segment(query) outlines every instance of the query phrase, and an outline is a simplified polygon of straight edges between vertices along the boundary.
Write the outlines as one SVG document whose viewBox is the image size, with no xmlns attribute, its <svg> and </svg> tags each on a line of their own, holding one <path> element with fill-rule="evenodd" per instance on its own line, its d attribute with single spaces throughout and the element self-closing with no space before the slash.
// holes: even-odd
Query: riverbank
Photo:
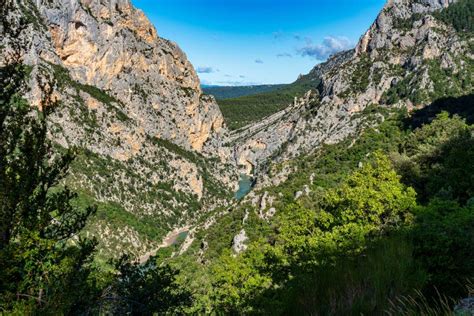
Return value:
<svg viewBox="0 0 474 316">
<path fill-rule="evenodd" d="M 163 239 L 161 244 L 155 249 L 148 252 L 141 256 L 140 255 L 139 261 L 140 263 L 144 263 L 151 257 L 156 255 L 156 254 L 160 249 L 169 247 L 173 245 L 183 233 L 187 233 L 189 231 L 190 227 L 191 226 L 183 226 L 185 227 L 177 228 L 167 234 Z"/>
</svg>

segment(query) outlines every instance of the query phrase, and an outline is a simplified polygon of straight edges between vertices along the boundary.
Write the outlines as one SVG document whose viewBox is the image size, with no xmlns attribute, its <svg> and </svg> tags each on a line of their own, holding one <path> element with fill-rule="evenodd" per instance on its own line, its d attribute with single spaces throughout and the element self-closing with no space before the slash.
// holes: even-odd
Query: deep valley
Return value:
<svg viewBox="0 0 474 316">
<path fill-rule="evenodd" d="M 0 315 L 134 315 L 203 314 L 226 315 L 474 315 L 474 0 L 388 0 L 372 25 L 352 49 L 339 51 L 290 84 L 231 87 L 202 86 L 196 70 L 178 44 L 159 36 L 160 25 L 155 25 L 128 0 L 7 0 L 0 9 L 1 90 L 0 111 Z"/>
</svg>

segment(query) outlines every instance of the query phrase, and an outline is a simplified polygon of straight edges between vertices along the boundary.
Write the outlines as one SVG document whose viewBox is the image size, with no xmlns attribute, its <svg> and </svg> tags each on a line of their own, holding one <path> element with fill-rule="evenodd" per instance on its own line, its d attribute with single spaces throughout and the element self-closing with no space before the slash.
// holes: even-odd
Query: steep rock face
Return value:
<svg viewBox="0 0 474 316">
<path fill-rule="evenodd" d="M 392 48 L 394 44 L 391 40 L 397 39 L 400 34 L 399 29 L 396 24 L 401 21 L 411 19 L 416 15 L 425 15 L 434 11 L 442 9 L 447 7 L 457 0 L 389 0 L 382 10 L 376 20 L 359 42 L 356 49 L 356 53 L 359 54 L 368 52 L 383 48 Z"/>
<path fill-rule="evenodd" d="M 364 127 L 364 116 L 359 114 L 370 105 L 415 108 L 423 107 L 438 98 L 449 95 L 453 96 L 472 93 L 472 74 L 473 56 L 471 50 L 472 38 L 465 38 L 450 25 L 445 24 L 433 16 L 433 12 L 447 7 L 456 1 L 390 0 L 385 6 L 375 22 L 360 40 L 355 50 L 344 52 L 331 57 L 326 63 L 316 66 L 307 76 L 317 78 L 319 95 L 308 95 L 280 113 L 277 113 L 260 123 L 231 135 L 235 145 L 235 155 L 243 170 L 250 170 L 249 166 L 264 166 L 269 159 L 284 160 L 310 151 L 324 143 L 334 143 L 358 132 Z M 261 180 L 266 183 L 268 179 Z"/>
<path fill-rule="evenodd" d="M 457 0 L 389 0 L 382 10 L 376 20 L 362 38 L 357 45 L 356 50 L 357 55 L 382 49 L 393 49 L 398 43 L 403 42 L 402 45 L 410 45 L 414 43 L 408 38 L 401 38 L 400 26 L 400 22 L 418 18 L 429 15 L 428 14 L 441 9 L 446 8 Z M 406 29 L 411 26 L 405 25 Z M 433 25 L 428 26 L 433 28 Z M 425 25 L 425 32 L 427 27 Z"/>
<path fill-rule="evenodd" d="M 62 63 L 70 72 L 73 79 L 85 84 L 92 85 L 108 92 L 124 104 L 123 111 L 129 116 L 140 120 L 139 124 L 147 134 L 170 140 L 186 148 L 202 152 L 205 142 L 222 131 L 223 120 L 217 105 L 212 99 L 202 96 L 198 77 L 183 52 L 173 43 L 158 36 L 154 27 L 140 10 L 135 9 L 128 0 L 115 1 L 111 0 L 71 0 L 41 1 L 37 0 L 37 6 L 44 18 L 51 35 L 53 46 Z"/>
<path fill-rule="evenodd" d="M 126 1 L 53 0 L 49 1 L 9 0 L 16 4 L 17 10 L 9 13 L 8 18 L 14 23 L 20 23 L 20 17 L 26 17 L 27 26 L 17 38 L 3 32 L 0 41 L 0 65 L 11 52 L 15 42 L 22 42 L 26 48 L 22 53 L 25 63 L 32 67 L 28 97 L 32 103 L 40 106 L 41 95 L 37 82 L 46 79 L 56 85 L 55 89 L 60 105 L 50 118 L 50 138 L 61 147 L 77 146 L 81 149 L 65 183 L 80 193 L 81 200 L 99 204 L 99 214 L 88 227 L 88 232 L 100 238 L 103 256 L 114 256 L 126 251 L 139 255 L 157 247 L 168 230 L 186 225 L 204 212 L 226 203 L 238 178 L 232 166 L 227 164 L 230 150 L 220 145 L 226 134 L 222 116 L 214 98 L 202 95 L 196 73 L 184 54 L 175 44 L 158 36 L 154 28 L 142 13 Z"/>
<path fill-rule="evenodd" d="M 323 143 L 336 143 L 355 131 L 358 121 L 350 121 L 350 116 L 346 115 L 347 109 L 342 107 L 338 108 L 333 105 L 333 101 L 324 100 L 319 93 L 309 92 L 302 98 L 296 99 L 293 104 L 282 111 L 274 114 L 258 123 L 236 132 L 232 133 L 229 139 L 234 146 L 234 155 L 242 171 L 249 173 L 256 172 L 260 169 L 264 168 L 269 160 L 279 160 L 294 157 Z M 332 57 L 326 64 L 318 65 L 308 76 L 319 76 L 319 83 L 325 73 L 347 63 L 347 56 L 353 56 L 353 50 Z M 325 89 L 320 85 L 319 89 Z"/>
</svg>

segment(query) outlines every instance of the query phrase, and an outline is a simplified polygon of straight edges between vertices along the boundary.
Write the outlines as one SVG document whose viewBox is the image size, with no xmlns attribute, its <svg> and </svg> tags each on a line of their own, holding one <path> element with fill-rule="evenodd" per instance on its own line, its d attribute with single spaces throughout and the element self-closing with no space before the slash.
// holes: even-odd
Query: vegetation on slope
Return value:
<svg viewBox="0 0 474 316">
<path fill-rule="evenodd" d="M 116 106 L 122 103 L 115 98 L 111 96 L 104 91 L 94 86 L 82 84 L 75 80 L 70 77 L 69 71 L 65 68 L 57 64 L 49 63 L 53 70 L 56 82 L 61 90 L 62 89 L 68 87 L 74 88 L 77 92 L 82 91 L 89 94 L 92 97 L 106 105 L 108 109 L 111 113 L 114 112 L 117 118 L 121 121 L 126 121 L 130 118 L 121 110 Z M 83 103 L 79 96 L 76 96 L 76 99 L 80 101 L 79 103 Z"/>
<path fill-rule="evenodd" d="M 466 71 L 455 71 L 441 67 L 441 62 L 437 60 L 426 61 L 421 69 L 425 68 L 428 72 L 430 78 L 433 82 L 434 86 L 432 90 L 416 89 L 412 89 L 415 80 L 420 80 L 422 70 L 417 70 L 410 72 L 402 79 L 385 92 L 382 100 L 389 105 L 395 104 L 401 100 L 409 100 L 415 104 L 426 104 L 433 100 L 438 100 L 449 97 L 459 97 L 464 96 L 472 91 L 473 83 L 472 73 L 474 72 L 474 61 L 470 58 L 460 58 L 454 61 L 457 67 L 463 67 Z"/>
<path fill-rule="evenodd" d="M 263 93 L 270 92 L 279 89 L 283 88 L 287 85 L 283 84 L 276 84 L 272 85 L 263 85 L 241 86 L 203 86 L 202 89 L 205 94 L 213 95 L 216 99 L 221 100 L 246 96 Z"/>
<path fill-rule="evenodd" d="M 462 32 L 474 32 L 474 2 L 470 0 L 460 0 L 455 3 L 451 5 L 447 8 L 436 13 L 435 16 L 444 22 L 453 26 L 457 31 Z"/>
<path fill-rule="evenodd" d="M 298 81 L 292 84 L 287 85 L 274 91 L 244 96 L 236 98 L 217 100 L 227 125 L 231 129 L 238 129 L 253 122 L 257 122 L 263 118 L 284 109 L 292 103 L 296 97 L 301 97 L 311 89 L 317 87 L 313 83 L 302 81 Z"/>
<path fill-rule="evenodd" d="M 70 149 L 65 153 L 58 152 L 48 139 L 48 116 L 58 108 L 52 87 L 57 86 L 46 73 L 41 73 L 36 77 L 40 90 L 42 111 L 32 107 L 23 97 L 27 90 L 27 82 L 31 73 L 22 63 L 20 56 L 26 45 L 20 40 L 12 46 L 13 52 L 7 59 L 7 63 L 0 68 L 0 310 L 2 315 L 51 315 L 128 314 L 181 313 L 183 308 L 191 302 L 187 291 L 178 287 L 176 281 L 176 271 L 165 265 L 157 266 L 153 259 L 142 266 L 133 262 L 126 256 L 112 263 L 113 270 L 102 270 L 94 264 L 97 241 L 81 234 L 89 217 L 96 212 L 96 207 L 88 205 L 78 205 L 75 201 L 78 195 L 60 184 L 65 180 L 74 157 L 74 150 Z M 26 29 L 26 23 L 23 19 L 11 21 L 7 13 L 13 11 L 13 2 L 8 2 L 0 8 L 1 29 L 15 37 Z"/>
<path fill-rule="evenodd" d="M 257 314 L 327 314 L 334 315 L 395 313 L 400 310 L 414 314 L 426 312 L 427 306 L 417 305 L 407 298 L 418 295 L 439 313 L 451 308 L 454 301 L 468 294 L 464 286 L 474 275 L 471 268 L 474 263 L 474 202 L 474 168 L 474 128 L 459 117 L 441 113 L 431 123 L 415 129 L 421 117 L 415 115 L 415 122 L 403 113 L 382 112 L 387 120 L 377 128 L 367 129 L 354 144 L 350 139 L 339 144 L 326 146 L 313 155 L 298 158 L 290 164 L 297 169 L 283 185 L 264 189 L 278 200 L 274 204 L 278 213 L 269 221 L 259 218 L 259 209 L 247 202 L 224 216 L 212 227 L 197 234 L 198 241 L 187 257 L 181 257 L 174 264 L 183 269 L 183 280 L 199 279 L 199 288 L 193 288 L 197 284 L 184 282 L 196 293 L 194 311 Z M 244 227 L 250 239 L 247 251 L 236 256 L 229 250 L 233 238 Z M 310 194 L 295 201 L 293 195 L 305 185 L 309 185 Z M 363 115 L 378 117 L 381 113 L 375 108 L 369 108 Z M 447 304 L 437 306 L 438 291 L 446 298 Z M 199 240 L 206 240 L 205 254 L 200 256 Z M 194 255 L 199 257 L 201 264 L 193 262 Z M 311 174 L 315 174 L 313 184 L 309 182 Z"/>
<path fill-rule="evenodd" d="M 104 154 L 98 154 L 86 149 L 80 149 L 71 165 L 69 174 L 65 181 L 72 189 L 80 193 L 76 203 L 84 205 L 99 201 L 97 214 L 91 217 L 84 233 L 90 235 L 99 237 L 98 251 L 100 259 L 118 258 L 124 251 L 134 256 L 157 247 L 167 232 L 177 226 L 181 226 L 191 217 L 196 215 L 205 203 L 209 203 L 210 199 L 230 197 L 231 193 L 217 181 L 212 173 L 213 162 L 194 152 L 188 151 L 166 140 L 150 137 L 146 141 L 152 143 L 157 150 L 153 157 L 145 159 L 136 156 L 124 161 L 119 161 Z M 94 142 L 93 133 L 101 130 L 106 125 L 102 117 L 98 117 L 95 111 L 88 108 L 81 95 L 85 93 L 104 104 L 108 110 L 106 116 L 110 118 L 116 118 L 124 123 L 129 119 L 121 109 L 121 102 L 101 89 L 75 81 L 70 75 L 68 70 L 58 65 L 48 64 L 53 71 L 55 82 L 59 90 L 67 90 L 72 97 L 70 101 L 63 100 L 62 110 L 68 109 L 69 115 L 86 131 L 91 133 L 85 138 L 89 142 Z M 202 176 L 204 197 L 200 202 L 196 194 L 176 189 L 175 184 L 182 181 L 170 166 L 169 162 L 176 158 L 195 164 Z M 117 139 L 116 145 L 120 146 L 121 139 Z M 126 234 L 126 238 L 117 237 Z"/>
<path fill-rule="evenodd" d="M 260 209 L 246 202 L 233 210 L 223 209 L 221 218 L 210 228 L 196 233 L 197 238 L 186 256 L 169 259 L 169 252 L 140 265 L 125 257 L 114 262 L 113 271 L 103 271 L 92 264 L 95 253 L 95 240 L 77 238 L 94 208 L 79 207 L 71 202 L 75 196 L 66 188 L 59 188 L 55 185 L 64 178 L 71 160 L 70 155 L 54 159 L 46 138 L 45 113 L 30 112 L 29 106 L 21 97 L 22 88 L 15 84 L 24 80 L 25 70 L 20 64 L 1 69 L 0 148 L 1 237 L 0 244 L 0 306 L 2 313 L 23 314 L 179 314 L 183 313 L 248 314 L 313 314 L 350 315 L 391 313 L 412 315 L 429 314 L 449 314 L 455 301 L 468 294 L 464 286 L 474 278 L 474 128 L 461 117 L 444 112 L 432 117 L 441 108 L 458 111 L 458 106 L 443 107 L 448 103 L 461 104 L 459 115 L 472 115 L 472 93 L 457 99 L 447 99 L 433 111 L 428 108 L 410 117 L 402 112 L 392 112 L 370 107 L 361 115 L 385 119 L 381 125 L 366 129 L 358 140 L 348 139 L 338 144 L 325 146 L 314 154 L 295 159 L 288 164 L 295 170 L 284 184 L 266 189 L 276 200 L 277 213 L 270 221 L 259 216 Z M 229 250 L 233 236 L 245 228 L 250 239 L 247 251 L 237 255 Z M 450 94 L 450 87 L 445 80 L 434 93 Z M 296 199 L 294 194 L 306 184 L 310 190 L 306 196 Z M 427 304 L 418 304 L 410 298 L 419 296 Z M 355 81 L 356 88 L 364 88 L 365 82 Z M 458 88 L 452 95 L 457 96 L 467 92 Z M 439 293 L 447 298 L 438 307 Z M 143 234 L 153 234 L 148 227 L 143 227 Z M 180 274 L 167 263 L 183 269 Z M 434 69 L 434 73 L 442 77 L 449 76 Z M 273 173 L 284 166 L 275 164 Z M 125 221 L 119 212 L 117 221 Z"/>
</svg>

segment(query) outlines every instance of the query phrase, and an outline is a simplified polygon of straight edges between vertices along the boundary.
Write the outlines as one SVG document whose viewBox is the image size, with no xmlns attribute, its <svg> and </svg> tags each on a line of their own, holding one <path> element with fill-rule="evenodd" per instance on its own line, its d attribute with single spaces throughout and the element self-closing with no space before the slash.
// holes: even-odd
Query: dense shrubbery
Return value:
<svg viewBox="0 0 474 316">
<path fill-rule="evenodd" d="M 474 248 L 473 172 L 474 151 L 473 127 L 468 125 L 458 116 L 451 117 L 446 113 L 439 114 L 433 122 L 415 130 L 407 129 L 409 118 L 402 113 L 386 113 L 387 120 L 375 129 L 368 129 L 351 147 L 349 141 L 325 147 L 315 154 L 294 160 L 300 171 L 291 175 L 287 182 L 275 188 L 266 188 L 274 195 L 282 194 L 276 216 L 270 223 L 251 215 L 259 211 L 246 204 L 220 220 L 224 225 L 216 224 L 209 232 L 207 249 L 212 249 L 212 255 L 206 257 L 205 264 L 183 272 L 188 279 L 201 274 L 208 276 L 207 289 L 197 290 L 194 311 L 258 314 L 380 314 L 389 310 L 409 309 L 415 314 L 422 312 L 426 306 L 414 304 L 410 306 L 410 297 L 419 297 L 435 308 L 439 294 L 455 300 L 466 294 L 464 284 L 474 277 L 472 269 Z M 248 250 L 236 256 L 229 251 L 232 236 L 243 227 L 252 235 Z M 310 173 L 316 174 L 310 195 L 295 202 L 293 193 L 308 183 Z M 244 210 L 251 212 L 246 224 L 241 224 Z"/>
<path fill-rule="evenodd" d="M 456 30 L 460 32 L 474 32 L 474 2 L 470 0 L 459 0 L 457 3 L 453 4 L 446 9 L 439 12 L 434 15 L 446 23 L 453 25 Z"/>
<path fill-rule="evenodd" d="M 344 270 L 353 267 L 359 269 L 359 263 L 366 260 L 360 255 L 367 255 L 366 250 L 372 243 L 400 227 L 408 225 L 412 219 L 410 212 L 416 205 L 415 191 L 403 185 L 387 157 L 380 152 L 376 152 L 373 157 L 360 169 L 353 172 L 337 186 L 322 193 L 316 207 L 306 207 L 297 203 L 287 205 L 279 214 L 276 225 L 278 233 L 266 236 L 266 240 L 254 243 L 242 256 L 235 258 L 225 252 L 215 266 L 212 300 L 215 309 L 230 312 L 267 312 L 282 313 L 293 311 L 289 306 L 296 307 L 302 312 L 336 313 L 341 314 L 350 311 L 350 307 L 339 301 L 338 295 L 350 295 L 355 288 L 349 287 L 368 286 L 360 293 L 353 293 L 352 301 L 360 303 L 360 312 L 373 312 L 373 308 L 379 303 L 365 291 L 373 290 L 381 291 L 379 298 L 385 297 L 390 293 L 389 289 L 376 288 L 377 279 L 371 281 L 373 285 L 363 285 L 369 278 L 384 278 L 382 264 L 368 259 L 373 268 L 378 265 L 380 275 L 361 275 L 362 271 Z M 406 267 L 394 262 L 386 267 L 387 271 L 393 273 L 409 273 L 414 264 L 412 260 Z M 373 244 L 374 251 L 381 260 L 382 246 Z M 410 289 L 399 283 L 400 292 L 391 294 L 391 298 Z M 354 273 L 358 273 L 357 280 L 352 280 L 352 284 L 344 283 L 354 277 Z M 406 244 L 406 254 L 411 255 L 411 246 Z M 395 247 L 389 249 L 403 252 L 405 248 L 399 249 Z M 396 239 L 406 243 L 401 237 Z"/>
</svg>

